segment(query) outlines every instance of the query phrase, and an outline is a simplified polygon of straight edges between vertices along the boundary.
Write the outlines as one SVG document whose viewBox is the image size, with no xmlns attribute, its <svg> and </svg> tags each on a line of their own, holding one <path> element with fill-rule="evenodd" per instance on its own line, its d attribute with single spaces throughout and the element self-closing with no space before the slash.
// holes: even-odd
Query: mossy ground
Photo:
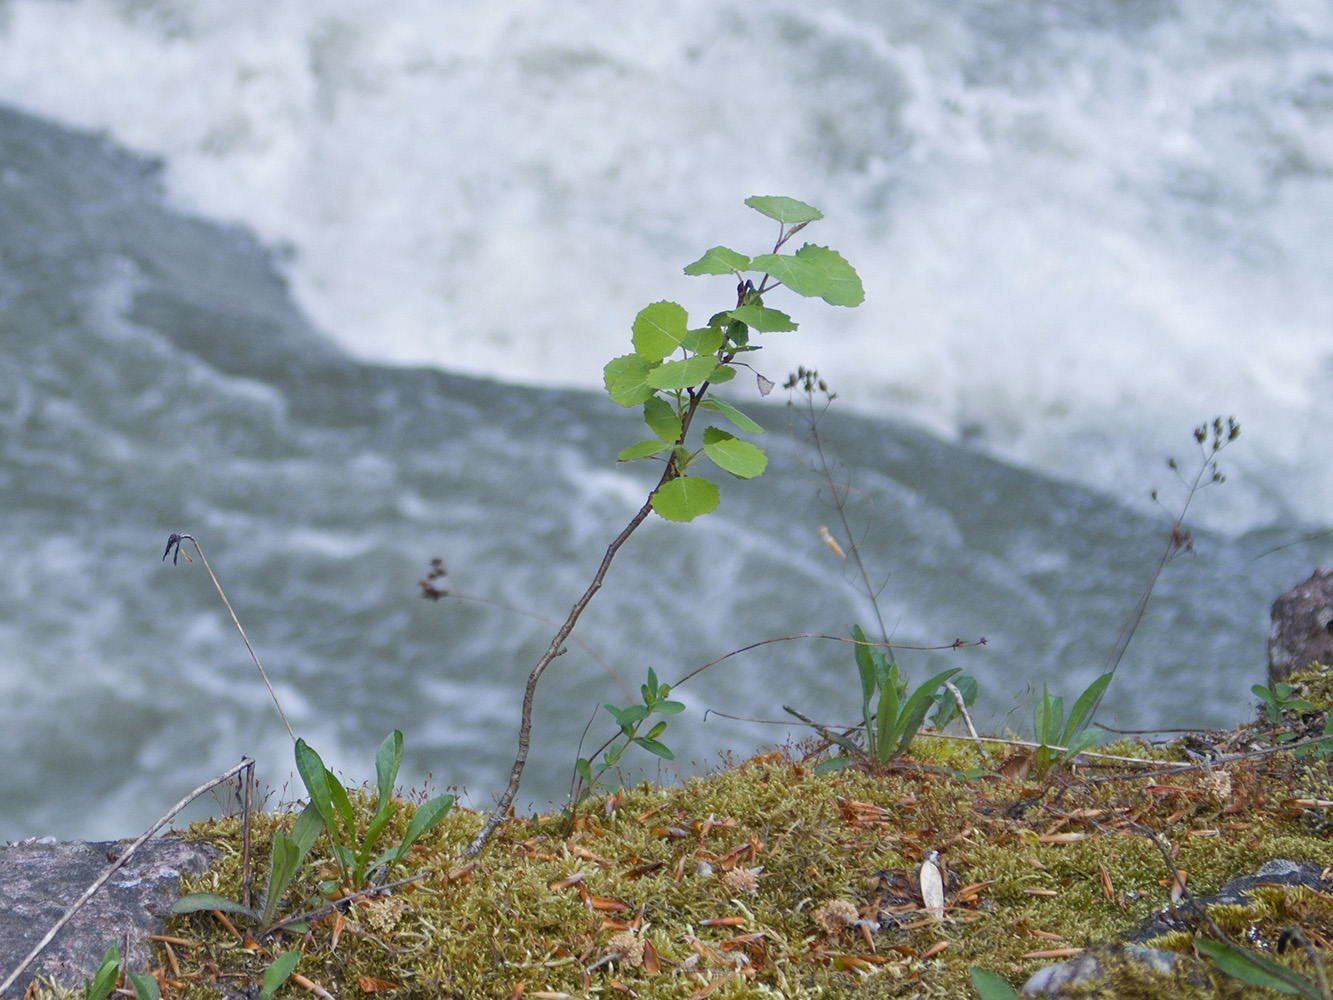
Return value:
<svg viewBox="0 0 1333 1000">
<path fill-rule="evenodd" d="M 1044 782 L 1023 773 L 1021 751 L 986 766 L 973 745 L 921 736 L 911 745 L 912 757 L 873 773 L 857 768 L 820 776 L 799 747 L 773 752 L 670 788 L 641 785 L 583 805 L 571 834 L 558 815 L 511 820 L 469 862 L 461 853 L 484 817 L 459 808 L 415 847 L 393 877 L 425 872 L 425 879 L 385 896 L 355 900 L 315 923 L 309 933 L 256 942 L 207 913 L 174 918 L 158 972 L 165 996 L 182 1000 L 241 993 L 280 951 L 301 949 L 298 973 L 334 996 L 727 998 L 740 997 L 974 997 L 967 969 L 980 964 L 1018 986 L 1035 970 L 1090 944 L 1111 941 L 1171 903 L 1172 876 L 1148 831 L 1166 843 L 1191 892 L 1203 896 L 1274 857 L 1327 864 L 1326 827 L 1309 821 L 1311 789 L 1329 783 L 1328 765 L 1282 753 L 1174 775 L 1142 776 L 1149 768 L 1125 763 L 1053 771 Z M 1253 905 L 1218 917 L 1249 946 L 1299 969 L 1306 960 L 1300 949 L 1276 950 L 1281 928 L 1293 922 L 1321 949 L 1333 934 L 1333 901 L 1305 889 L 1270 889 L 1257 894 Z M 184 887 L 239 898 L 239 817 L 197 822 L 186 833 L 225 851 L 214 871 Z M 923 911 L 917 871 L 931 849 L 947 870 L 948 910 L 942 923 Z M 1207 986 L 1162 980 L 1141 996 L 1272 996 L 1213 975 Z M 317 882 L 334 874 L 322 839 L 283 912 L 317 906 Z M 262 888 L 267 843 L 294 815 L 254 816 L 256 884 Z M 1106 751 L 1146 759 L 1181 761 L 1179 749 L 1123 743 Z M 396 844 L 413 809 L 409 801 L 380 842 Z M 832 901 L 850 903 L 863 923 L 839 921 Z M 1189 951 L 1191 935 L 1179 932 L 1156 945 Z M 363 824 L 374 810 L 370 793 L 353 796 Z M 1123 982 L 1116 996 L 1137 995 Z M 969 781 L 961 772 L 987 770 Z"/>
</svg>

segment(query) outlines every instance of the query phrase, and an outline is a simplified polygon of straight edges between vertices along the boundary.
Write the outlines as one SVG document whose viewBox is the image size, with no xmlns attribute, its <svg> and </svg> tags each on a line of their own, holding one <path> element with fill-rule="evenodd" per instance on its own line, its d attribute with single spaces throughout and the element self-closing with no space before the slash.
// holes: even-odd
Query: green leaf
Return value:
<svg viewBox="0 0 1333 1000">
<path fill-rule="evenodd" d="M 616 718 L 618 724 L 622 726 L 631 726 L 635 723 L 647 717 L 650 713 L 650 709 L 645 705 L 640 704 L 628 706 L 622 710 L 608 704 L 605 706 Z"/>
<path fill-rule="evenodd" d="M 709 382 L 713 385 L 720 385 L 730 381 L 736 376 L 736 369 L 727 365 L 721 365 L 712 372 L 709 377 Z"/>
<path fill-rule="evenodd" d="M 143 973 L 129 972 L 127 975 L 137 1000 L 159 1000 L 160 990 L 157 980 L 154 976 Z"/>
<path fill-rule="evenodd" d="M 892 752 L 895 756 L 905 750 L 918 731 L 933 700 L 932 697 L 936 690 L 956 674 L 961 673 L 961 668 L 951 668 L 936 675 L 925 682 L 909 697 L 893 727 L 891 734 Z"/>
<path fill-rule="evenodd" d="M 243 915 L 257 921 L 259 912 L 236 901 L 213 893 L 189 893 L 172 903 L 171 912 L 178 915 L 213 910 Z"/>
<path fill-rule="evenodd" d="M 705 382 L 718 366 L 715 358 L 710 355 L 701 355 L 684 360 L 661 363 L 646 374 L 644 381 L 654 389 L 666 389 L 670 390 L 691 388 Z"/>
<path fill-rule="evenodd" d="M 734 320 L 744 323 L 758 332 L 789 332 L 797 329 L 797 324 L 786 314 L 780 311 L 757 305 L 742 305 L 729 313 Z"/>
<path fill-rule="evenodd" d="M 411 846 L 423 835 L 433 829 L 447 816 L 454 802 L 453 795 L 442 795 L 431 799 L 421 805 L 416 811 L 408 825 L 402 842 L 399 846 L 392 862 L 397 863 Z"/>
<path fill-rule="evenodd" d="M 822 219 L 823 215 L 819 210 L 807 204 L 791 198 L 782 196 L 753 196 L 745 200 L 745 204 L 768 217 L 785 224 L 803 223 Z"/>
<path fill-rule="evenodd" d="M 591 783 L 592 778 L 590 761 L 585 758 L 580 758 L 575 762 L 576 773 L 586 782 Z"/>
<path fill-rule="evenodd" d="M 795 293 L 808 297 L 823 297 L 830 288 L 830 281 L 827 273 L 823 267 L 811 260 L 788 255 L 774 254 L 767 254 L 754 258 L 753 267 L 762 270 L 785 285 Z"/>
<path fill-rule="evenodd" d="M 1088 729 L 1078 734 L 1065 743 L 1066 749 L 1062 756 L 1063 760 L 1069 760 L 1098 743 L 1102 735 L 1099 729 Z"/>
<path fill-rule="evenodd" d="M 1255 952 L 1225 942 L 1195 938 L 1194 948 L 1213 960 L 1224 974 L 1248 984 L 1269 988 L 1288 995 L 1299 995 L 1315 1000 L 1320 1000 L 1321 996 L 1316 984 L 1307 978 Z"/>
<path fill-rule="evenodd" d="M 312 848 L 324 826 L 324 821 L 314 804 L 310 803 L 303 810 L 294 823 L 289 839 L 297 845 L 302 859 Z"/>
<path fill-rule="evenodd" d="M 1069 719 L 1061 739 L 1066 743 L 1086 727 L 1091 713 L 1112 679 L 1112 674 L 1108 672 L 1101 675 L 1080 695 L 1071 709 Z"/>
<path fill-rule="evenodd" d="M 728 274 L 747 270 L 750 266 L 750 258 L 726 247 L 716 246 L 707 251 L 702 257 L 684 268 L 684 273 L 691 276 Z"/>
<path fill-rule="evenodd" d="M 118 947 L 114 942 L 108 949 L 104 956 L 102 963 L 91 982 L 86 985 L 85 992 L 85 1000 L 105 1000 L 114 988 L 118 974 L 119 964 L 119 956 Z"/>
<path fill-rule="evenodd" d="M 625 407 L 640 405 L 653 396 L 656 390 L 646 383 L 647 374 L 656 367 L 654 363 L 636 354 L 631 354 L 612 359 L 604 368 L 604 383 L 613 402 Z"/>
<path fill-rule="evenodd" d="M 864 299 L 864 290 L 858 275 L 849 263 L 837 252 L 828 248 L 806 243 L 794 257 L 814 264 L 822 270 L 827 280 L 827 288 L 818 294 L 831 305 L 853 307 L 859 305 Z"/>
<path fill-rule="evenodd" d="M 681 438 L 682 420 L 675 407 L 659 396 L 655 396 L 644 402 L 644 420 L 661 441 L 674 445 Z"/>
<path fill-rule="evenodd" d="M 740 440 L 729 433 L 714 427 L 704 429 L 703 438 L 704 450 L 709 459 L 725 470 L 741 478 L 752 478 L 761 474 L 767 466 L 767 458 L 764 452 L 752 443 Z"/>
<path fill-rule="evenodd" d="M 754 434 L 763 434 L 763 428 L 757 423 L 728 402 L 717 398 L 708 397 L 699 406 L 721 414 L 741 430 Z"/>
<path fill-rule="evenodd" d="M 680 347 L 687 333 L 688 319 L 686 310 L 675 302 L 661 301 L 647 306 L 638 313 L 632 327 L 633 333 L 632 341 L 637 355 L 649 361 L 660 362 Z"/>
<path fill-rule="evenodd" d="M 301 955 L 300 951 L 294 949 L 286 952 L 275 959 L 266 969 L 262 978 L 262 989 L 260 995 L 260 1000 L 271 1000 L 274 994 L 292 975 Z"/>
<path fill-rule="evenodd" d="M 648 752 L 665 760 L 674 760 L 674 754 L 670 749 L 656 740 L 644 737 L 636 740 L 642 748 Z"/>
<path fill-rule="evenodd" d="M 670 450 L 672 446 L 659 440 L 643 440 L 622 450 L 617 457 L 617 460 L 623 462 L 632 461 L 652 456 Z"/>
<path fill-rule="evenodd" d="M 341 838 L 336 824 L 329 778 L 329 774 L 317 752 L 308 746 L 303 739 L 298 738 L 295 748 L 295 755 L 297 770 L 302 779 L 311 798 L 311 803 L 317 810 L 336 847 L 341 846 Z"/>
<path fill-rule="evenodd" d="M 682 346 L 688 351 L 694 354 L 715 354 L 723 345 L 725 341 L 725 334 L 722 326 L 709 326 L 688 331 Z"/>
<path fill-rule="evenodd" d="M 682 703 L 671 700 L 658 700 L 653 707 L 654 711 L 659 714 L 668 715 L 677 714 L 685 710 L 686 706 Z"/>
<path fill-rule="evenodd" d="M 393 786 L 401 763 L 403 752 L 403 733 L 395 729 L 382 742 L 377 751 L 376 762 L 378 809 L 382 810 L 385 804 L 393 799 Z"/>
<path fill-rule="evenodd" d="M 680 522 L 686 522 L 716 509 L 720 500 L 718 488 L 713 483 L 695 476 L 683 476 L 666 482 L 654 492 L 651 498 L 653 509 L 664 519 Z"/>
<path fill-rule="evenodd" d="M 976 990 L 981 1000 L 1019 1000 L 1018 995 L 1008 983 L 994 972 L 974 966 L 969 969 L 969 975 Z"/>
<path fill-rule="evenodd" d="M 276 917 L 282 898 L 299 870 L 301 860 L 299 846 L 281 833 L 273 835 L 270 864 L 270 879 L 263 909 L 259 922 L 266 927 L 270 925 Z"/>
</svg>

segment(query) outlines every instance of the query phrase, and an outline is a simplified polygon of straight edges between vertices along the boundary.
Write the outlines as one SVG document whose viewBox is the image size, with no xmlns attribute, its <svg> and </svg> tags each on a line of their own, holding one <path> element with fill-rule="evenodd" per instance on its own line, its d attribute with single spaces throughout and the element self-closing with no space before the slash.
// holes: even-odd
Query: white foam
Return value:
<svg viewBox="0 0 1333 1000">
<path fill-rule="evenodd" d="M 704 316 L 728 301 L 728 281 L 684 279 L 679 268 L 715 242 L 758 250 L 772 233 L 739 203 L 750 193 L 788 193 L 820 205 L 828 216 L 808 236 L 841 249 L 866 278 L 867 304 L 853 311 L 789 302 L 803 328 L 766 348 L 760 369 L 777 380 L 798 363 L 816 364 L 855 408 L 903 415 L 1025 463 L 1127 495 L 1145 495 L 1163 455 L 1188 453 L 1190 426 L 1232 412 L 1246 428 L 1224 522 L 1233 528 L 1290 516 L 1323 522 L 1331 475 L 1308 459 L 1305 442 L 1326 426 L 1333 357 L 1329 347 L 1333 141 L 1322 122 L 1333 95 L 1326 75 L 1333 11 L 1319 4 L 1187 4 L 1153 22 L 1123 10 L 1096 24 L 1033 2 L 942 13 L 935 4 L 866 14 L 853 5 L 682 3 L 644 7 L 593 0 L 561 5 L 408 2 L 149 6 L 98 0 L 11 0 L 0 23 L 0 99 L 76 125 L 105 129 L 130 148 L 164 158 L 170 197 L 193 212 L 245 222 L 284 256 L 295 297 L 318 325 L 359 356 L 538 383 L 597 386 L 604 360 L 626 350 L 629 320 L 645 302 L 672 296 Z"/>
</svg>

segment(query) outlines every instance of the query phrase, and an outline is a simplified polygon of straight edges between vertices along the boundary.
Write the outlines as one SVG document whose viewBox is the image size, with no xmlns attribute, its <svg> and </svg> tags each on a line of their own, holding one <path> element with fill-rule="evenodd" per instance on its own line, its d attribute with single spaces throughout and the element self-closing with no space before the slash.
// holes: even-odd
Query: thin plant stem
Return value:
<svg viewBox="0 0 1333 1000">
<path fill-rule="evenodd" d="M 175 805 L 152 826 L 128 847 L 79 897 L 0 985 L 1 997 L 73 917 L 118 870 L 125 865 L 138 849 L 189 804 L 211 789 L 254 765 L 253 759 L 244 756 L 241 762 L 197 788 Z"/>
<path fill-rule="evenodd" d="M 182 552 L 180 547 L 182 542 L 186 540 L 192 542 L 243 640 L 274 702 L 278 712 L 293 742 L 296 743 L 296 738 L 274 689 L 224 591 L 212 570 L 197 540 L 190 534 L 171 534 L 163 560 L 171 553 L 174 546 L 178 554 L 183 554 L 190 561 L 188 554 Z"/>
<path fill-rule="evenodd" d="M 789 384 L 793 387 L 799 382 L 804 392 L 811 440 L 815 448 L 819 463 L 819 470 L 828 486 L 832 502 L 842 527 L 844 536 L 848 540 L 851 556 L 861 580 L 862 587 L 870 600 L 878 625 L 881 636 L 888 644 L 888 632 L 878 603 L 876 590 L 871 583 L 847 517 L 846 506 L 851 486 L 845 482 L 840 488 L 835 482 L 818 430 L 818 423 L 836 395 L 825 391 L 826 399 L 824 406 L 817 412 L 814 405 L 814 389 L 816 385 L 824 387 L 822 380 L 817 381 L 817 373 L 801 369 Z M 892 646 L 885 646 L 890 663 L 894 662 Z"/>
</svg>

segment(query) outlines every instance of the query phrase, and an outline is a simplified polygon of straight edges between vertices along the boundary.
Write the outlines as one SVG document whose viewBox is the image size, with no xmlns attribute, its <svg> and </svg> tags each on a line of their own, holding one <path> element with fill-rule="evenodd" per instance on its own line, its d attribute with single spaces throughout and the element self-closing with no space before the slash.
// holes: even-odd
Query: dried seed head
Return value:
<svg viewBox="0 0 1333 1000">
<path fill-rule="evenodd" d="M 859 919 L 859 914 L 855 906 L 849 902 L 842 900 L 830 900 L 823 904 L 816 913 L 814 918 L 817 925 L 825 934 L 832 935 L 839 933 Z"/>
<path fill-rule="evenodd" d="M 724 878 L 725 884 L 729 891 L 740 894 L 757 894 L 759 885 L 759 874 L 762 870 L 762 866 L 750 869 L 738 868 L 727 873 Z"/>
<path fill-rule="evenodd" d="M 404 909 L 404 905 L 400 900 L 393 898 L 370 899 L 365 908 L 365 921 L 374 931 L 382 933 L 393 930 L 400 922 Z"/>
<path fill-rule="evenodd" d="M 618 961 L 629 967 L 636 968 L 642 965 L 644 956 L 644 944 L 632 931 L 626 930 L 616 934 L 608 941 L 608 947 L 611 954 Z"/>
<path fill-rule="evenodd" d="M 1230 771 L 1213 771 L 1205 775 L 1200 785 L 1208 795 L 1219 804 L 1224 805 L 1230 802 L 1232 793 L 1232 781 Z"/>
</svg>

